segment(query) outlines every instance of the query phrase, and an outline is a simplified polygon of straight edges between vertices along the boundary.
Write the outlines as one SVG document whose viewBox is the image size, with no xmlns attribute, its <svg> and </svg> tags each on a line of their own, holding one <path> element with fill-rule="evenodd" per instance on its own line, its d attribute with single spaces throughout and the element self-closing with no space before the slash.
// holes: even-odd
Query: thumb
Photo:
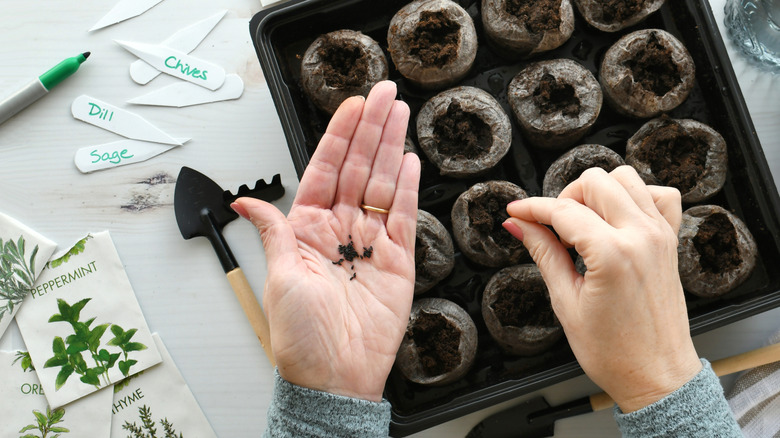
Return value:
<svg viewBox="0 0 780 438">
<path fill-rule="evenodd" d="M 576 270 L 570 255 L 566 249 L 549 228 L 541 224 L 510 217 L 503 224 L 504 228 L 514 236 L 522 241 L 539 269 L 549 291 L 552 305 L 556 313 L 562 320 L 560 311 L 564 311 L 568 307 L 566 303 L 573 298 L 577 280 L 581 277 Z"/>
<path fill-rule="evenodd" d="M 298 256 L 297 239 L 293 230 L 283 213 L 272 204 L 255 198 L 243 197 L 237 199 L 231 206 L 238 214 L 247 219 L 258 229 L 266 255 L 267 262 L 269 267 L 281 263 L 285 257 L 293 255 Z"/>
</svg>

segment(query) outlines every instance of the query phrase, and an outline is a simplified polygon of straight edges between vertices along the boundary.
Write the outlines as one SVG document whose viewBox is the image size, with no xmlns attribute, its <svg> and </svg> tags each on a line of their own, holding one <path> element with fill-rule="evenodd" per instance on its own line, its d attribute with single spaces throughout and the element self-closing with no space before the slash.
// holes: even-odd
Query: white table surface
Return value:
<svg viewBox="0 0 780 438">
<path fill-rule="evenodd" d="M 87 233 L 109 229 L 151 329 L 159 333 L 219 437 L 258 437 L 266 424 L 265 415 L 272 391 L 272 371 L 206 239 L 183 240 L 175 222 L 172 203 L 175 178 L 182 165 L 194 167 L 228 190 L 280 172 L 288 194 L 275 204 L 287 212 L 298 185 L 282 130 L 249 35 L 248 22 L 262 7 L 258 0 L 167 0 L 137 18 L 91 33 L 86 31 L 116 3 L 96 0 L 69 2 L 33 0 L 4 0 L 0 23 L 0 95 L 17 88 L 66 57 L 90 50 L 93 54 L 78 72 L 40 101 L 0 127 L 0 210 L 18 219 L 66 248 Z M 163 75 L 144 87 L 133 83 L 127 69 L 135 57 L 112 42 L 116 39 L 157 43 L 179 29 L 225 8 L 228 13 L 193 54 L 213 61 L 243 78 L 246 90 L 239 100 L 179 109 L 133 106 L 124 101 L 178 80 Z M 192 137 L 190 143 L 146 162 L 86 175 L 79 173 L 72 161 L 77 148 L 116 141 L 115 135 L 71 118 L 70 102 L 85 93 L 140 114 L 173 136 Z M 749 66 L 727 41 L 727 47 L 773 174 L 780 175 L 780 79 Z M 715 359 L 761 346 L 771 333 L 780 328 L 780 308 L 695 337 L 700 355 Z M 224 233 L 256 294 L 261 297 L 266 263 L 257 234 L 249 223 L 239 219 L 227 226 Z M 609 411 L 557 421 L 555 437 L 603 437 L 619 435 Z M 518 399 L 443 424 L 415 435 L 431 437 L 460 437 L 487 415 L 515 404 Z M 584 375 L 526 396 L 542 395 L 555 405 L 598 390 Z M 0 341 L 0 350 L 25 348 L 14 323 Z M 723 0 L 710 1 L 720 22 Z M 734 377 L 723 379 L 726 387 Z"/>
</svg>

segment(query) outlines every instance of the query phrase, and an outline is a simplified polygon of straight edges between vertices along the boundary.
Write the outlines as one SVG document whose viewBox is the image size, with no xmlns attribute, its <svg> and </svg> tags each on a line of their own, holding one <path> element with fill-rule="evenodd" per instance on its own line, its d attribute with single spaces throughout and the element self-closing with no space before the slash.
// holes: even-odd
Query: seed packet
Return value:
<svg viewBox="0 0 780 438">
<path fill-rule="evenodd" d="M 111 434 L 111 438 L 142 437 L 150 436 L 153 430 L 158 430 L 158 436 L 181 437 L 217 438 L 217 437 L 157 333 L 152 335 L 163 359 L 162 363 L 116 384 L 114 388 L 113 418 Z"/>
<path fill-rule="evenodd" d="M 27 438 L 55 437 L 104 438 L 109 436 L 111 425 L 111 406 L 112 392 L 110 388 L 93 394 L 56 409 L 50 408 L 28 354 L 24 352 L 0 351 L 0 411 L 0 437 Z"/>
<path fill-rule="evenodd" d="M 32 288 L 35 280 L 56 248 L 55 243 L 27 227 L 20 222 L 0 212 L 0 338 L 6 330 L 11 320 Z"/>
<path fill-rule="evenodd" d="M 161 359 L 128 278 L 108 232 L 101 232 L 84 238 L 62 255 L 58 255 L 48 263 L 16 317 L 17 323 L 51 408 L 57 408 L 159 363 Z"/>
</svg>

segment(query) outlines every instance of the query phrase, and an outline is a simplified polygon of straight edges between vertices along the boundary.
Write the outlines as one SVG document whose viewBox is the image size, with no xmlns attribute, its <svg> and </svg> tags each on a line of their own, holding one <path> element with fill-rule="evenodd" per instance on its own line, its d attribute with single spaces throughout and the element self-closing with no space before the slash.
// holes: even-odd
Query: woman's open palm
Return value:
<svg viewBox="0 0 780 438">
<path fill-rule="evenodd" d="M 396 88 L 394 83 L 386 81 L 376 85 L 366 99 L 355 97 L 346 100 L 334 115 L 302 178 L 292 207 L 287 217 L 272 205 L 256 199 L 240 198 L 233 207 L 253 222 L 260 232 L 267 258 L 268 272 L 263 302 L 270 324 L 272 347 L 281 377 L 297 385 L 347 396 L 379 401 L 408 321 L 414 286 L 414 252 L 420 163 L 414 154 L 402 154 L 409 114 L 406 103 L 395 101 Z M 360 208 L 362 204 L 389 210 L 381 213 Z"/>
</svg>

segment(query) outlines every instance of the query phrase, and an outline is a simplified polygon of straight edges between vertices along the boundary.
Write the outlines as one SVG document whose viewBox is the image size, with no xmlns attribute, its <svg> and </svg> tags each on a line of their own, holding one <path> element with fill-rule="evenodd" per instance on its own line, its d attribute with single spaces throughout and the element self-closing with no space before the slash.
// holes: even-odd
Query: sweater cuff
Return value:
<svg viewBox="0 0 780 438">
<path fill-rule="evenodd" d="M 703 369 L 682 387 L 660 400 L 637 411 L 625 414 L 616 406 L 614 410 L 614 415 L 623 437 L 656 437 L 661 436 L 694 437 L 713 436 L 724 437 L 743 437 L 740 429 L 733 417 L 724 396 L 721 384 L 707 360 L 701 359 Z"/>
<path fill-rule="evenodd" d="M 341 396 L 297 386 L 283 379 L 276 369 L 274 393 L 268 413 L 268 426 L 264 436 L 269 438 L 304 437 L 388 437 L 391 414 L 391 405 L 386 399 L 378 403 L 349 397 Z"/>
</svg>

